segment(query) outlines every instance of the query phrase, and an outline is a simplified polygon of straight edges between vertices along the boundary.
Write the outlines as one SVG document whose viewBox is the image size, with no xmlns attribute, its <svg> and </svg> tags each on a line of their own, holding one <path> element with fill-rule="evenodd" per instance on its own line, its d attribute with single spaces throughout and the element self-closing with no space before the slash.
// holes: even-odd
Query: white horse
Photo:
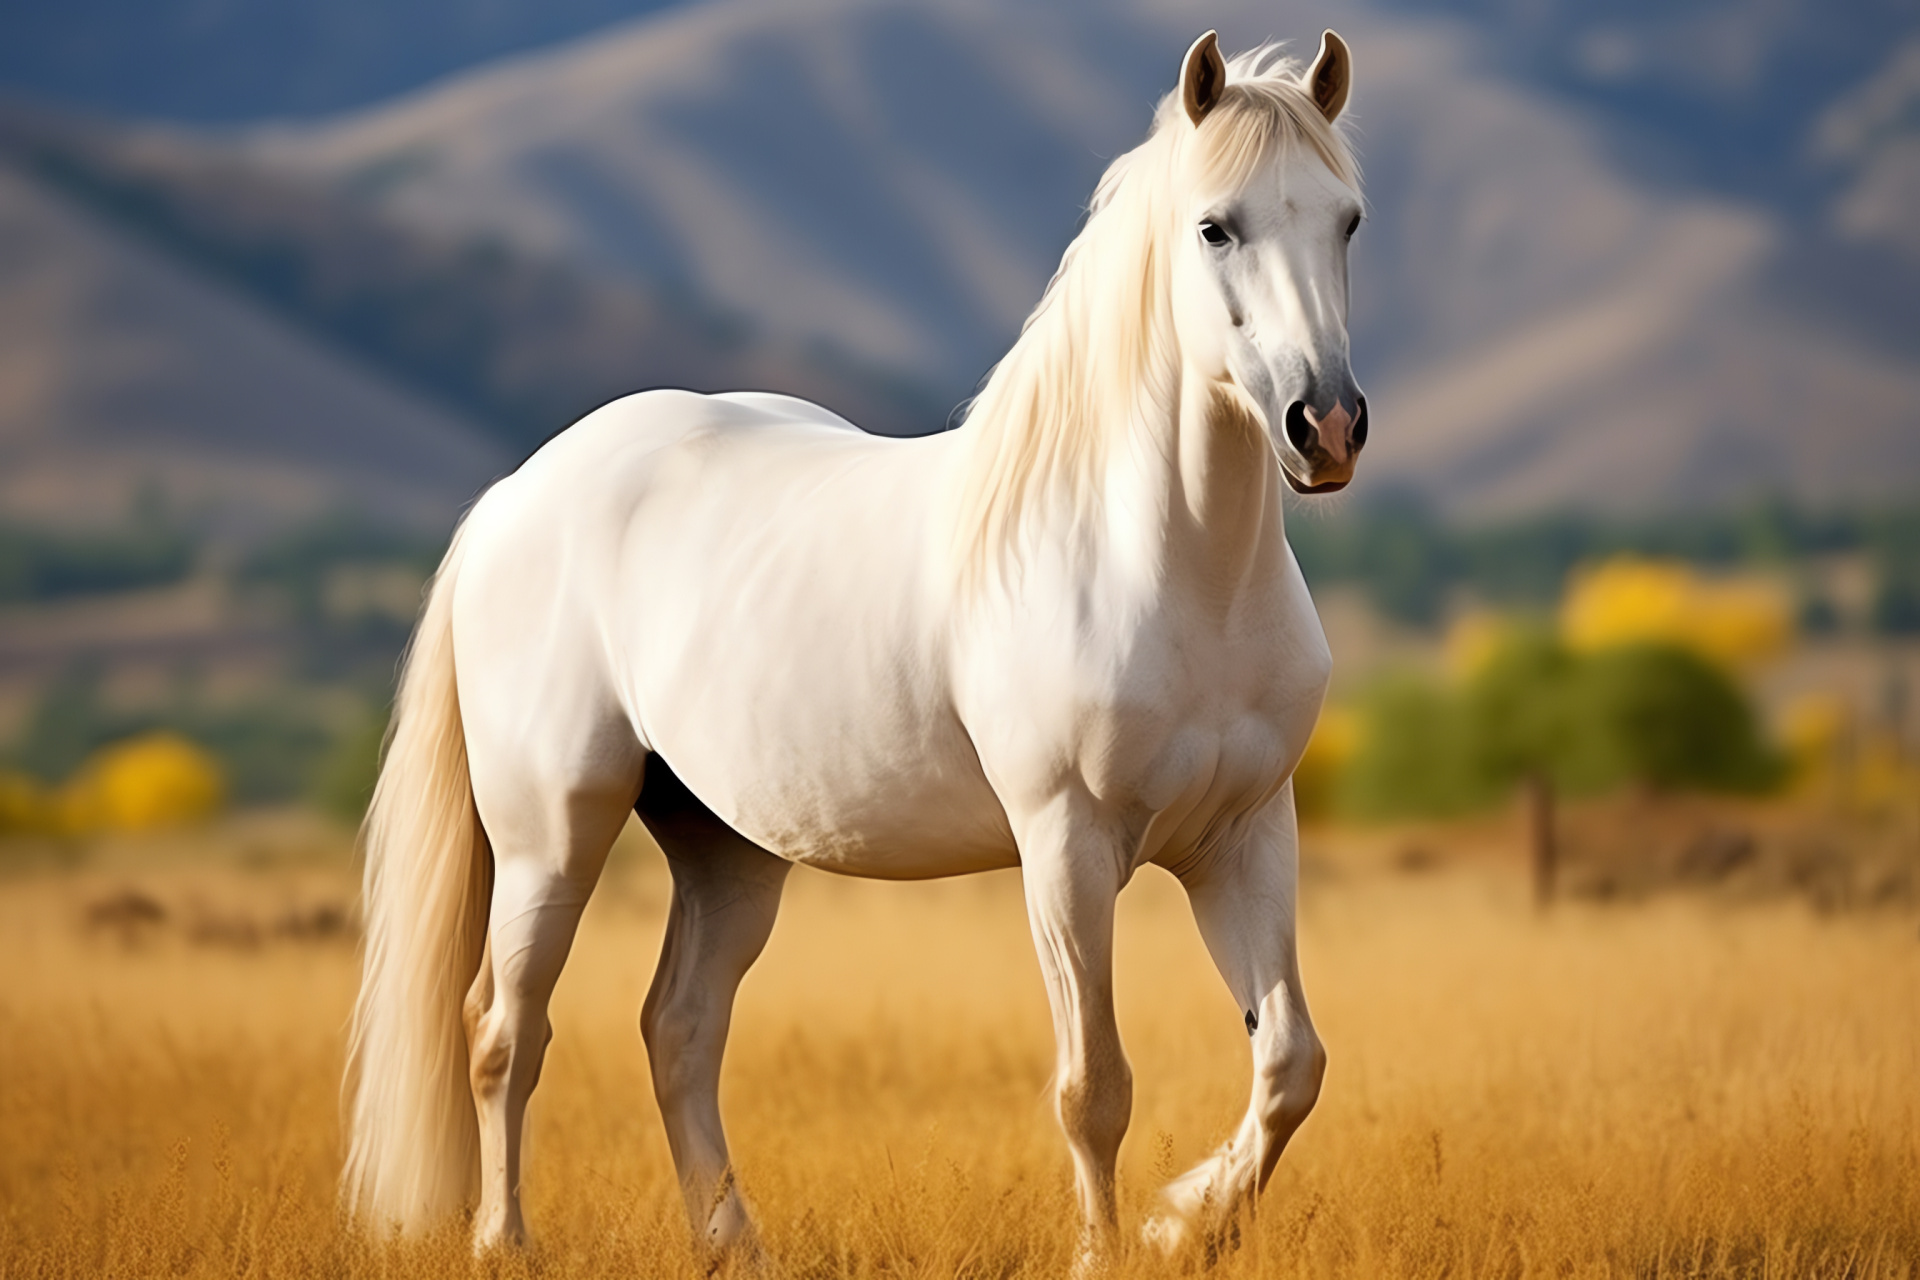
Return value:
<svg viewBox="0 0 1920 1280">
<path fill-rule="evenodd" d="M 1353 156 L 1333 125 L 1348 97 L 1350 53 L 1331 31 L 1305 74 L 1267 47 L 1225 63 L 1211 31 L 1194 43 L 1145 143 L 1112 164 L 1053 282 L 958 430 L 908 441 L 868 436 L 824 408 L 774 394 L 649 391 L 606 405 L 551 441 L 471 509 L 433 582 L 400 682 L 395 725 L 365 829 L 367 950 L 352 1030 L 345 1202 L 381 1228 L 422 1229 L 476 1199 L 475 1247 L 520 1241 L 522 1121 L 549 1040 L 548 1001 L 614 837 L 635 808 L 668 857 L 674 889 L 658 971 L 640 1017 L 657 1096 L 695 1234 L 713 1249 L 758 1249 L 721 1129 L 717 1085 L 736 987 L 767 941 L 791 863 L 879 879 L 942 877 L 1018 865 L 1057 1037 L 1056 1111 L 1071 1150 L 1089 1258 L 1114 1238 L 1116 1156 L 1129 1119 L 1132 1080 L 1114 1019 L 1111 959 L 1115 895 L 1149 861 L 1177 876 L 1252 1040 L 1252 1103 L 1232 1140 L 1170 1186 L 1146 1235 L 1166 1247 L 1221 1228 L 1262 1186 L 1318 1095 L 1325 1059 L 1299 984 L 1295 946 L 1297 833 L 1290 778 L 1318 714 L 1331 664 L 1322 629 L 1282 528 L 1283 482 L 1305 494 L 1343 487 L 1366 435 L 1366 408 L 1348 370 L 1346 246 L 1363 213 Z"/>
</svg>

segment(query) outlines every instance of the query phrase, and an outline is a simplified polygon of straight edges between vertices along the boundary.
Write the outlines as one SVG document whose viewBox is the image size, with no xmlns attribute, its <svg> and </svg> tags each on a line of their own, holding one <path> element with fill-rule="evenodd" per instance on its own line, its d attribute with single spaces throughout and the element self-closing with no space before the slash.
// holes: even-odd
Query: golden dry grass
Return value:
<svg viewBox="0 0 1920 1280">
<path fill-rule="evenodd" d="M 1920 941 L 1910 913 L 1819 918 L 1794 905 L 1727 907 L 1687 900 L 1530 913 L 1521 881 L 1498 860 L 1455 859 L 1419 876 L 1329 839 L 1304 892 L 1303 957 L 1312 1005 L 1333 1058 L 1324 1097 L 1217 1276 L 1911 1276 L 1920 1271 Z M 342 1233 L 333 1210 L 340 1031 L 353 983 L 352 947 L 338 940 L 245 942 L 247 933 L 165 925 L 139 942 L 81 926 L 88 902 L 132 882 L 174 909 L 217 921 L 347 894 L 345 867 L 267 870 L 196 865 L 13 875 L 0 895 L 0 1276 L 695 1275 L 634 1022 L 664 919 L 664 869 L 630 838 L 592 910 L 555 1003 L 556 1037 L 534 1111 L 528 1201 L 537 1243 L 531 1254 L 470 1265 L 456 1234 L 398 1251 Z M 869 885 L 797 872 L 774 942 L 742 992 L 723 1095 L 741 1176 L 784 1274 L 795 1276 L 1060 1276 L 1075 1241 L 1066 1155 L 1045 1100 L 1051 1050 L 1044 1001 L 1013 876 L 925 885 Z M 1161 1181 L 1225 1135 L 1245 1102 L 1246 1041 L 1171 880 L 1148 870 L 1121 901 L 1119 993 L 1138 1088 L 1121 1177 L 1129 1233 Z M 1115 1264 L 1120 1276 L 1176 1273 L 1138 1251 Z"/>
</svg>

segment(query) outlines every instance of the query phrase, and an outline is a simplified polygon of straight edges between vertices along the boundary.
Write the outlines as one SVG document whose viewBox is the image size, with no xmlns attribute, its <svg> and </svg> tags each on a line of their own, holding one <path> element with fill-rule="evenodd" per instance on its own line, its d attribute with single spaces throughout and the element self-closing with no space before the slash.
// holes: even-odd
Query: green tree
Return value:
<svg viewBox="0 0 1920 1280">
<path fill-rule="evenodd" d="M 1783 764 L 1761 739 L 1753 712 L 1738 686 L 1726 672 L 1688 649 L 1648 643 L 1601 651 L 1584 659 L 1576 710 L 1594 758 L 1597 781 L 1608 782 L 1630 780 L 1662 789 L 1763 790 L 1780 780 Z"/>
<path fill-rule="evenodd" d="M 1522 776 L 1541 775 L 1560 783 L 1577 786 L 1586 761 L 1575 697 L 1581 664 L 1546 632 L 1525 632 L 1511 639 L 1468 679 L 1464 691 L 1464 713 L 1472 765 L 1491 787 L 1503 788 Z"/>
<path fill-rule="evenodd" d="M 1570 651 L 1547 632 L 1516 635 L 1457 689 L 1414 673 L 1401 672 L 1377 682 L 1361 700 L 1359 743 L 1337 782 L 1338 809 L 1365 818 L 1444 816 L 1467 812 L 1497 801 L 1525 781 L 1535 810 L 1540 859 L 1550 872 L 1554 796 L 1594 794 L 1631 782 L 1663 789 L 1762 791 L 1783 777 L 1782 760 L 1765 743 L 1744 693 L 1726 671 L 1690 650 L 1656 643 L 1627 646 L 1584 655 Z"/>
<path fill-rule="evenodd" d="M 1399 673 L 1377 682 L 1362 701 L 1360 743 L 1340 782 L 1340 808 L 1361 817 L 1386 818 L 1457 814 L 1477 808 L 1489 799 L 1485 782 L 1466 747 L 1468 734 L 1460 698 L 1453 692 L 1416 673 Z"/>
<path fill-rule="evenodd" d="M 317 770 L 311 797 L 323 810 L 350 821 L 358 822 L 366 811 L 377 779 L 382 748 L 388 723 L 388 714 L 383 711 L 377 714 L 370 711 L 355 727 L 338 738 Z"/>
</svg>

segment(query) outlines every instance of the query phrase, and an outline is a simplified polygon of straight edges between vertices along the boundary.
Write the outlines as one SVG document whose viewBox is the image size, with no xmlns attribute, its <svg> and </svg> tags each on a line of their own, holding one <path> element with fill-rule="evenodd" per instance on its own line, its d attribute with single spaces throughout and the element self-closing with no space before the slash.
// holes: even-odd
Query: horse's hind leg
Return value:
<svg viewBox="0 0 1920 1280">
<path fill-rule="evenodd" d="M 692 1228 L 704 1246 L 716 1250 L 757 1248 L 751 1220 L 731 1170 L 718 1104 L 719 1075 L 737 987 L 771 936 L 789 864 L 736 834 L 688 793 L 658 756 L 650 759 L 638 811 L 668 857 L 674 888 L 660 961 L 641 1015 L 641 1030 L 649 1052 L 653 1081 Z"/>
<path fill-rule="evenodd" d="M 494 851 L 495 875 L 485 956 L 465 1004 L 473 1095 L 479 1126 L 481 1162 L 480 1198 L 472 1229 L 476 1249 L 522 1242 L 525 1232 L 520 1202 L 521 1158 L 525 1114 L 551 1035 L 547 1007 L 584 909 L 637 788 L 639 755 L 616 730 L 603 735 L 596 748 L 546 752 L 522 740 L 502 748 L 500 736 L 475 732 L 470 721 L 468 735 L 476 804 Z"/>
<path fill-rule="evenodd" d="M 1247 838 L 1206 865 L 1181 875 L 1203 938 L 1240 1009 L 1251 1043 L 1254 1072 L 1250 1107 L 1233 1137 L 1217 1151 L 1163 1190 L 1164 1212 L 1147 1224 L 1145 1236 L 1170 1254 L 1197 1234 L 1213 1249 L 1242 1206 L 1263 1190 L 1287 1143 L 1317 1101 L 1326 1059 L 1302 994 L 1296 954 L 1297 831 L 1290 783 L 1259 817 Z"/>
</svg>

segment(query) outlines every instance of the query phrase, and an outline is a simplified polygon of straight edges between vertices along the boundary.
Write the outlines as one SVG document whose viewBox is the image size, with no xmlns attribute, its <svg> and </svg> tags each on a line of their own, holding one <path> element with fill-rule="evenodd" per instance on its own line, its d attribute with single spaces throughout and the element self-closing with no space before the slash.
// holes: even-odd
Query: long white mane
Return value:
<svg viewBox="0 0 1920 1280">
<path fill-rule="evenodd" d="M 1301 79 L 1301 67 L 1277 44 L 1265 44 L 1231 59 L 1222 98 L 1197 129 L 1190 125 L 1174 92 L 1160 102 L 1147 140 L 1112 163 L 1095 189 L 1086 220 L 1017 339 L 973 401 L 962 429 L 977 433 L 961 505 L 957 543 L 963 582 L 980 583 L 1019 557 L 1023 530 L 1033 512 L 1044 509 L 1063 517 L 1069 530 L 1088 530 L 1097 512 L 1107 449 L 1134 426 L 1174 411 L 1179 369 L 1170 298 L 1172 236 L 1188 230 L 1173 224 L 1174 195 L 1182 183 L 1230 189 L 1239 185 L 1276 150 L 1306 144 L 1341 178 L 1358 186 L 1358 166 L 1347 138 L 1324 118 Z"/>
</svg>

